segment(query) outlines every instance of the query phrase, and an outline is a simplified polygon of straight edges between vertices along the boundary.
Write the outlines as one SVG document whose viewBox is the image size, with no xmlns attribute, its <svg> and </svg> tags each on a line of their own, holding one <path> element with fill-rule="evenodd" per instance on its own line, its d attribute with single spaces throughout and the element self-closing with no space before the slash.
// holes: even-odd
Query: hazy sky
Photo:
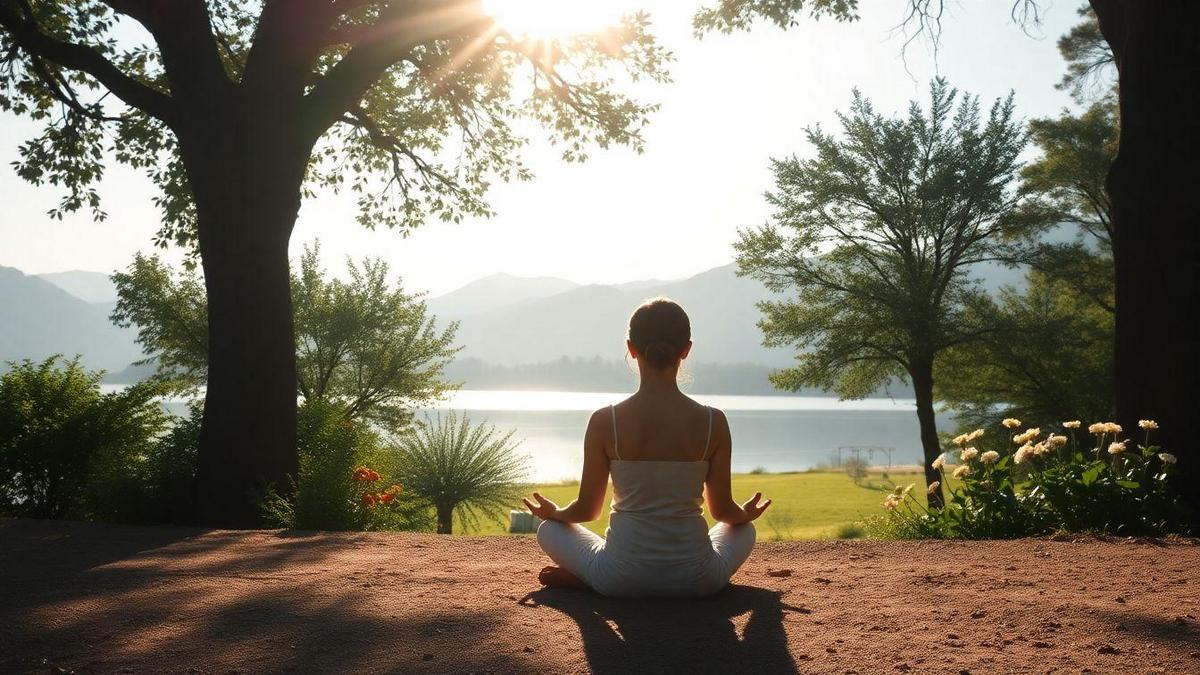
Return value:
<svg viewBox="0 0 1200 675">
<path fill-rule="evenodd" d="M 337 271 L 344 256 L 382 255 L 410 288 L 438 294 L 495 271 L 524 276 L 557 276 L 588 284 L 681 277 L 730 262 L 737 228 L 762 222 L 770 215 L 761 195 L 771 184 L 768 157 L 807 153 L 802 128 L 817 123 L 830 127 L 835 110 L 847 108 L 851 88 L 857 86 L 885 113 L 902 110 L 910 98 L 925 99 L 929 78 L 939 74 L 961 89 L 981 95 L 985 104 L 1013 89 L 1022 117 L 1054 115 L 1072 101 L 1053 87 L 1065 70 L 1054 41 L 1077 21 L 1074 2 L 1047 3 L 1043 25 L 1022 29 L 1011 22 L 1009 0 L 953 1 L 936 61 L 926 41 L 912 46 L 901 60 L 902 35 L 891 32 L 901 18 L 902 0 L 862 0 L 862 21 L 850 24 L 805 21 L 787 33 L 765 25 L 745 35 L 692 37 L 689 20 L 700 0 L 614 0 L 619 3 L 649 8 L 660 40 L 676 53 L 672 83 L 645 91 L 662 106 L 646 131 L 646 151 L 642 156 L 623 148 L 592 152 L 592 159 L 581 165 L 562 163 L 555 150 L 535 140 L 525 156 L 538 177 L 533 182 L 496 186 L 489 197 L 499 216 L 457 224 L 429 223 L 406 239 L 391 230 L 368 231 L 354 223 L 355 207 L 350 196 L 321 195 L 304 203 L 292 242 L 293 251 L 320 237 L 327 265 Z M 84 212 L 59 223 L 45 215 L 61 196 L 53 187 L 34 188 L 18 178 L 8 165 L 33 127 L 23 120 L 2 116 L 0 126 L 0 264 L 34 273 L 79 269 L 108 271 L 125 266 L 136 250 L 149 250 L 158 219 L 150 184 L 135 172 L 113 166 L 100 189 L 109 220 L 97 224 Z"/>
</svg>

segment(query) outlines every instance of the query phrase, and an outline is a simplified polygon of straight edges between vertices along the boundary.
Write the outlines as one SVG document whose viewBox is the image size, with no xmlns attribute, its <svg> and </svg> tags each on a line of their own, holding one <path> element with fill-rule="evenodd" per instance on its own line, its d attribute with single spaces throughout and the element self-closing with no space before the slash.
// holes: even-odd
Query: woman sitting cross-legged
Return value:
<svg viewBox="0 0 1200 675">
<path fill-rule="evenodd" d="M 544 568 L 538 578 L 546 585 L 588 587 L 604 595 L 633 597 L 656 596 L 706 596 L 721 590 L 749 556 L 756 538 L 752 522 L 771 504 L 758 493 L 740 506 L 731 499 L 731 439 L 726 417 L 718 410 L 700 404 L 680 392 L 676 379 L 680 364 L 692 347 L 689 317 L 676 302 L 658 298 L 640 306 L 629 319 L 627 349 L 637 361 L 641 383 L 632 397 L 592 413 L 584 438 L 584 466 L 577 499 L 563 509 L 536 492 L 524 504 L 543 521 L 536 536 L 541 547 L 558 566 Z M 610 473 L 614 488 L 609 526 L 604 539 L 579 525 L 599 517 Z M 701 510 L 704 501 L 718 523 L 709 530 Z"/>
</svg>

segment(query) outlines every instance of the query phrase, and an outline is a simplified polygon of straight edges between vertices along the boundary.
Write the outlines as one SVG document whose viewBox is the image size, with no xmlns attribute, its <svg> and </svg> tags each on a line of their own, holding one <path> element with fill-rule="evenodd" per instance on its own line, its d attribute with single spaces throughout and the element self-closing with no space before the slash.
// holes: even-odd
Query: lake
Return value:
<svg viewBox="0 0 1200 675">
<path fill-rule="evenodd" d="M 748 472 L 759 467 L 770 472 L 799 471 L 829 462 L 839 453 L 844 459 L 851 454 L 850 448 L 877 448 L 873 452 L 863 451 L 862 456 L 875 465 L 923 463 L 914 400 L 878 398 L 842 402 L 830 397 L 790 396 L 690 395 L 698 401 L 724 410 L 729 421 L 733 440 L 733 471 Z M 530 480 L 546 482 L 578 478 L 582 467 L 582 439 L 590 412 L 626 398 L 629 393 L 481 390 L 459 390 L 439 404 L 418 414 L 427 416 L 448 409 L 466 412 L 474 421 L 486 421 L 502 431 L 515 430 L 514 439 L 521 440 L 520 451 L 529 455 Z M 165 405 L 177 415 L 186 412 L 184 403 L 170 400 Z M 938 414 L 939 429 L 949 429 L 952 422 L 951 414 Z M 124 385 L 101 385 L 105 391 L 117 390 Z"/>
<path fill-rule="evenodd" d="M 856 401 L 839 401 L 833 398 L 806 396 L 762 396 L 692 395 L 697 401 L 723 409 L 729 421 L 733 440 L 733 471 L 746 472 L 759 467 L 772 472 L 803 470 L 831 460 L 840 447 L 842 458 L 849 456 L 851 447 L 891 448 L 890 464 L 922 464 L 918 427 L 913 399 L 868 399 Z M 522 439 L 520 450 L 530 456 L 531 479 L 541 482 L 578 478 L 582 465 L 582 439 L 590 412 L 625 398 L 629 393 L 461 390 L 425 414 L 435 414 L 438 408 L 465 411 L 474 421 L 486 420 L 501 430 L 515 429 L 514 439 Z M 874 464 L 888 465 L 888 453 L 879 450 L 862 455 Z M 953 419 L 948 414 L 939 415 L 938 424 L 948 429 Z"/>
</svg>

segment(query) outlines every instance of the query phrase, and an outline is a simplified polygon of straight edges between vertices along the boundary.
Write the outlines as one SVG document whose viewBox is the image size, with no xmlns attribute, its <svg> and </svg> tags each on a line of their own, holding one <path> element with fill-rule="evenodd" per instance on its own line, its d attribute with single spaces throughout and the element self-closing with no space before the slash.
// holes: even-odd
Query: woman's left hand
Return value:
<svg viewBox="0 0 1200 675">
<path fill-rule="evenodd" d="M 532 514 L 543 520 L 554 520 L 560 508 L 554 502 L 538 493 L 534 492 L 533 497 L 536 502 L 536 505 L 532 503 L 526 498 L 521 498 L 524 504 Z"/>
</svg>

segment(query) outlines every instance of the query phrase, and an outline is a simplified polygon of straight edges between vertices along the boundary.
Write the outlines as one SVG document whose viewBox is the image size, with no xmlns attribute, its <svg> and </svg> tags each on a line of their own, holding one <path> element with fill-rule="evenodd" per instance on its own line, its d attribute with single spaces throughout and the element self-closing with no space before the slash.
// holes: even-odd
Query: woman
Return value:
<svg viewBox="0 0 1200 675">
<path fill-rule="evenodd" d="M 618 404 L 593 412 L 584 438 L 584 465 L 578 498 L 563 509 L 537 492 L 524 504 L 543 521 L 537 533 L 539 545 L 559 565 L 543 569 L 538 579 L 549 586 L 590 587 L 601 594 L 617 596 L 705 596 L 721 590 L 749 555 L 756 537 L 752 522 L 771 504 L 757 493 L 740 507 L 731 499 L 731 439 L 726 417 L 718 410 L 697 403 L 679 390 L 676 379 L 681 362 L 692 347 L 689 317 L 677 303 L 661 297 L 641 305 L 630 318 L 627 342 L 628 353 L 637 360 L 641 383 L 636 393 Z M 599 517 L 610 473 L 614 491 L 609 525 L 604 539 L 579 525 Z M 702 500 L 718 523 L 710 530 L 702 514 Z"/>
</svg>

